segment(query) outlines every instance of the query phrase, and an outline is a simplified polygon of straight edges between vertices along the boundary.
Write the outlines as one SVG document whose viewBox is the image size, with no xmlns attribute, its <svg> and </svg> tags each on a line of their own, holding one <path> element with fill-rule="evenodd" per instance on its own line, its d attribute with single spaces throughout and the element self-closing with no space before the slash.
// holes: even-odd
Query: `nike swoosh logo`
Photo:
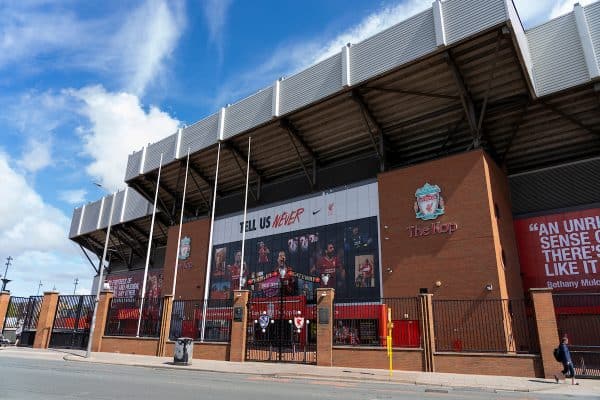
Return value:
<svg viewBox="0 0 600 400">
<path fill-rule="evenodd" d="M 317 210 L 312 212 L 313 215 L 315 215 L 321 211 L 320 209 Z"/>
</svg>

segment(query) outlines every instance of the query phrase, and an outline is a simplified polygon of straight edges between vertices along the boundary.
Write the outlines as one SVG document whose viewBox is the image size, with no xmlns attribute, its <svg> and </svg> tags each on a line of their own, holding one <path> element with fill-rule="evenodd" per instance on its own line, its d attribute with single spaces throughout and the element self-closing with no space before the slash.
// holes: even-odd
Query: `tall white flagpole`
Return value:
<svg viewBox="0 0 600 400">
<path fill-rule="evenodd" d="M 140 329 L 141 325 L 142 313 L 144 302 L 146 287 L 146 283 L 149 265 L 150 258 L 153 233 L 157 203 L 160 183 L 161 171 L 162 167 L 163 153 L 161 153 L 158 172 L 156 188 L 155 196 L 154 200 L 152 217 L 151 222 L 151 226 L 149 236 L 146 261 L 145 265 L 143 282 L 141 295 L 137 330 L 136 337 L 139 337 Z"/>
<path fill-rule="evenodd" d="M 249 135 L 248 140 L 248 148 L 247 165 L 246 178 L 245 197 L 244 210 L 242 236 L 241 261 L 240 273 L 239 286 L 239 290 L 243 289 L 242 288 L 242 279 L 244 271 L 244 266 L 245 242 L 246 231 L 247 211 L 248 196 L 249 184 L 250 159 L 251 145 L 251 138 Z"/>
<path fill-rule="evenodd" d="M 212 266 L 211 261 L 213 244 L 214 222 L 218 180 L 220 157 L 221 143 L 219 140 L 218 145 L 217 161 L 213 194 L 213 202 L 212 207 L 209 240 L 206 272 L 205 281 L 205 289 L 203 306 L 202 321 L 201 336 L 200 340 L 204 343 L 205 333 L 206 319 L 207 305 L 210 285 L 210 281 Z"/>
<path fill-rule="evenodd" d="M 106 237 L 104 248 L 99 270 L 99 276 L 97 288 L 93 313 L 91 322 L 88 342 L 86 354 L 86 358 L 89 358 L 91 354 L 92 340 L 94 334 L 94 330 L 99 300 L 100 292 L 102 288 L 103 284 L 103 274 L 108 248 L 109 241 L 112 222 L 112 218 L 114 209 L 114 205 L 116 201 L 116 193 L 113 193 L 112 198 L 109 218 Z"/>
<path fill-rule="evenodd" d="M 174 295 L 175 296 L 177 277 L 180 246 L 182 231 L 182 227 L 184 211 L 185 203 L 185 198 L 187 186 L 188 174 L 190 154 L 190 148 L 188 147 L 185 175 L 183 193 L 179 228 L 177 244 L 177 249 L 175 257 L 175 262 L 173 278 L 172 295 L 174 299 Z"/>
</svg>

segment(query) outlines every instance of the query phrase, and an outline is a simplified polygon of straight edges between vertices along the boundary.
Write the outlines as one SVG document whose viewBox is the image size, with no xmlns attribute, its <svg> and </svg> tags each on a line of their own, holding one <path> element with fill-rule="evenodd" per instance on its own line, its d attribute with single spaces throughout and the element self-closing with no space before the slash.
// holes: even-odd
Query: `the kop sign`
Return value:
<svg viewBox="0 0 600 400">
<path fill-rule="evenodd" d="M 458 228 L 458 224 L 454 222 L 441 223 L 440 221 L 435 221 L 439 216 L 445 214 L 445 202 L 441 194 L 441 190 L 439 186 L 426 183 L 415 191 L 415 195 L 416 199 L 414 203 L 414 209 L 417 219 L 425 221 L 431 221 L 431 223 L 421 225 L 417 224 L 411 225 L 406 228 L 409 233 L 409 237 L 418 237 L 429 236 L 439 234 L 453 234 Z"/>
</svg>

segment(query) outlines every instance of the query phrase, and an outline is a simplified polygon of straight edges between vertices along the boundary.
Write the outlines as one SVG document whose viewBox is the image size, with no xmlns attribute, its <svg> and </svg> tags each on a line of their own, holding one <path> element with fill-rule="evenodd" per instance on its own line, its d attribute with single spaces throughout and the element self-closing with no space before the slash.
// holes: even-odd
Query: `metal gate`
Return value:
<svg viewBox="0 0 600 400">
<path fill-rule="evenodd" d="M 90 325 L 93 313 L 95 302 L 95 296 L 91 295 L 82 296 L 78 295 L 59 296 L 56 314 L 54 322 L 49 346 L 55 348 L 63 348 L 86 349 L 89 338 Z"/>
<path fill-rule="evenodd" d="M 9 303 L 2 332 L 5 337 L 14 342 L 16 338 L 16 331 L 19 325 L 23 326 L 19 346 L 33 346 L 36 331 L 43 298 L 43 296 L 32 296 L 30 297 L 11 297 Z"/>
<path fill-rule="evenodd" d="M 246 361 L 255 361 L 286 362 L 295 363 L 316 364 L 317 358 L 316 349 L 317 345 L 316 341 L 315 306 L 306 304 L 306 298 L 302 296 L 258 298 L 251 299 L 248 305 L 247 339 L 246 344 Z"/>
<path fill-rule="evenodd" d="M 576 376 L 600 378 L 600 293 L 590 293 L 588 294 L 554 294 L 553 298 L 558 328 L 560 337 L 567 336 L 569 340 L 569 347 L 574 365 Z"/>
</svg>

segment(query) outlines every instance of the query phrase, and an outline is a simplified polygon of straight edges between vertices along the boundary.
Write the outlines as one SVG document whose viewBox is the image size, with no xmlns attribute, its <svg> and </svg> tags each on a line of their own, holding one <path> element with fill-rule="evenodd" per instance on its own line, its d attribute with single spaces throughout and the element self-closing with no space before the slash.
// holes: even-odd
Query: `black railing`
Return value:
<svg viewBox="0 0 600 400">
<path fill-rule="evenodd" d="M 162 299 L 158 298 L 144 298 L 140 319 L 140 306 L 142 305 L 141 298 L 112 298 L 109 308 L 105 332 L 105 336 L 137 336 L 138 328 L 139 323 L 139 337 L 159 337 L 162 311 Z"/>
<path fill-rule="evenodd" d="M 21 346 L 31 346 L 33 345 L 43 298 L 42 296 L 18 297 L 10 297 L 10 299 L 5 319 L 2 333 L 14 340 L 16 339 L 16 334 L 17 328 L 21 328 L 21 334 L 19 344 Z"/>
<path fill-rule="evenodd" d="M 16 329 L 19 324 L 19 319 L 23 323 L 27 311 L 27 307 L 30 297 L 19 297 L 11 296 L 5 318 L 4 323 L 3 329 L 7 330 Z"/>
<path fill-rule="evenodd" d="M 569 345 L 575 369 L 577 375 L 583 377 L 600 377 L 600 293 L 583 293 L 581 294 L 554 294 L 553 299 L 558 329 L 560 337 L 566 336 L 569 340 Z"/>
<path fill-rule="evenodd" d="M 231 327 L 233 299 L 221 300 L 202 300 L 175 300 L 173 303 L 169 339 L 174 340 L 180 337 L 189 337 L 195 340 L 201 340 L 204 307 L 206 303 L 206 313 L 204 341 L 211 342 L 229 342 L 231 338 Z"/>
<path fill-rule="evenodd" d="M 371 346 L 386 346 L 386 339 L 388 332 L 388 309 L 391 310 L 391 320 L 393 324 L 392 332 L 392 343 L 394 347 L 421 347 L 419 300 L 416 296 L 408 298 L 386 298 L 369 300 L 343 299 L 335 299 L 333 312 L 334 316 L 333 341 L 334 345 Z"/>
<path fill-rule="evenodd" d="M 49 347 L 58 348 L 86 348 L 88 343 L 91 321 L 95 304 L 95 296 L 91 295 L 61 295 L 59 298 L 50 341 Z"/>
<path fill-rule="evenodd" d="M 57 309 L 53 326 L 53 332 L 65 330 L 70 331 L 89 331 L 95 303 L 95 296 L 87 295 L 88 296 L 72 295 L 61 295 L 58 302 Z"/>
<path fill-rule="evenodd" d="M 435 345 L 436 351 L 449 352 L 494 352 L 503 353 L 512 352 L 535 353 L 539 352 L 534 326 L 532 309 L 525 300 L 517 300 L 500 299 L 496 300 L 433 300 L 433 317 L 435 336 Z"/>
<path fill-rule="evenodd" d="M 553 299 L 559 333 L 561 337 L 566 335 L 569 339 L 569 344 L 584 347 L 600 347 L 600 311 L 600 293 L 589 293 L 587 294 L 554 294 Z"/>
</svg>

